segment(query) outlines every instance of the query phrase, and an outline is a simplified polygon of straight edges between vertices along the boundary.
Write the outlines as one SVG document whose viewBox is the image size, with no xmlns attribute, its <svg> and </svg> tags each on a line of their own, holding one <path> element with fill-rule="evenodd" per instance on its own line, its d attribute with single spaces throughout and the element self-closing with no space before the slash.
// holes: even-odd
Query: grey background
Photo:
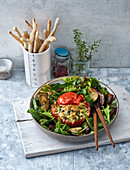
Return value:
<svg viewBox="0 0 130 170">
<path fill-rule="evenodd" d="M 130 67 L 130 4 L 130 0 L 71 0 L 67 1 L 57 0 L 12 0 L 11 1 L 5 0 L 0 0 L 0 36 L 0 58 L 5 57 L 12 59 L 15 67 L 24 67 L 23 56 L 22 51 L 18 43 L 9 35 L 8 36 L 8 31 L 13 29 L 13 26 L 17 26 L 21 33 L 25 30 L 31 31 L 30 30 L 24 21 L 26 18 L 30 23 L 33 17 L 35 17 L 38 24 L 38 29 L 42 32 L 46 27 L 48 19 L 52 19 L 52 24 L 53 26 L 56 17 L 59 15 L 61 22 L 55 35 L 57 41 L 52 44 L 52 56 L 55 48 L 60 46 L 64 46 L 68 48 L 75 48 L 73 41 L 73 29 L 78 28 L 84 35 L 84 39 L 91 42 L 94 40 L 100 39 L 102 40 L 100 48 L 98 52 L 94 56 L 91 62 L 91 67 Z"/>
</svg>

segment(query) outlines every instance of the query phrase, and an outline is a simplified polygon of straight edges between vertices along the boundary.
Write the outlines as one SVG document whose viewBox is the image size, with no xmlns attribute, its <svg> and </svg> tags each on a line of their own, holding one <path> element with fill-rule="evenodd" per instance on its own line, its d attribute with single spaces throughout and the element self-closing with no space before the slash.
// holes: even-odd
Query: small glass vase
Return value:
<svg viewBox="0 0 130 170">
<path fill-rule="evenodd" d="M 85 61 L 79 61 L 75 60 L 77 59 L 77 54 L 76 53 L 72 53 L 70 56 L 70 64 L 69 62 L 70 66 L 70 75 L 75 75 L 80 76 L 78 75 L 85 76 L 89 76 L 90 61 L 92 59 L 88 59 Z"/>
</svg>

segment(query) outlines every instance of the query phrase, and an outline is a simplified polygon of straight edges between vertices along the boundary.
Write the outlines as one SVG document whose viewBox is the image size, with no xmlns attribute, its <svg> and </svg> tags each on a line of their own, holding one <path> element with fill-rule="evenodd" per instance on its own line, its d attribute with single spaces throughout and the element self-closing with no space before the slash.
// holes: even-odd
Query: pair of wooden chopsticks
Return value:
<svg viewBox="0 0 130 170">
<path fill-rule="evenodd" d="M 98 141 L 97 126 L 97 113 L 100 119 L 107 134 L 113 147 L 115 147 L 115 145 L 110 133 L 106 123 L 103 116 L 99 106 L 98 103 L 98 98 L 94 105 L 95 109 L 93 111 L 93 115 L 94 129 L 94 134 L 95 140 L 96 150 L 98 150 Z"/>
</svg>

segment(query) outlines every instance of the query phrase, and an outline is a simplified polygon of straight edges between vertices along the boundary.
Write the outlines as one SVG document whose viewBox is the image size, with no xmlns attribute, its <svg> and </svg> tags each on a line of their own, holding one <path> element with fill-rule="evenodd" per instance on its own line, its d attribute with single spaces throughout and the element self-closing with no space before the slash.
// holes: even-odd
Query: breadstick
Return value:
<svg viewBox="0 0 130 170">
<path fill-rule="evenodd" d="M 53 36 L 49 36 L 43 43 L 40 48 L 38 52 L 39 53 L 43 52 L 48 46 L 51 41 L 56 41 L 56 38 Z"/>
<path fill-rule="evenodd" d="M 19 37 L 18 37 L 10 31 L 9 30 L 9 34 L 14 38 L 20 43 L 22 44 L 23 47 L 24 45 L 24 44 L 20 39 Z"/>
<path fill-rule="evenodd" d="M 34 23 L 34 26 L 32 31 L 30 35 L 29 42 L 28 50 L 31 54 L 33 52 L 33 48 L 35 35 L 37 28 L 37 23 Z"/>
<path fill-rule="evenodd" d="M 25 38 L 24 36 L 20 38 L 20 40 L 26 43 L 30 43 L 29 42 L 28 38 Z"/>
<path fill-rule="evenodd" d="M 51 27 L 51 20 L 48 20 L 47 31 L 47 38 L 49 36 Z"/>
<path fill-rule="evenodd" d="M 23 37 L 28 38 L 28 40 L 30 36 L 28 32 L 29 31 L 24 31 L 23 33 Z"/>
<path fill-rule="evenodd" d="M 14 25 L 13 30 L 16 31 L 20 39 L 22 36 L 17 27 L 15 26 Z"/>
<path fill-rule="evenodd" d="M 32 19 L 33 25 L 34 28 L 35 18 Z"/>
<path fill-rule="evenodd" d="M 23 36 L 23 37 L 20 38 L 21 40 L 24 44 L 24 47 L 27 51 L 28 49 L 28 42 L 29 44 L 28 38 L 27 38 Z"/>
<path fill-rule="evenodd" d="M 49 36 L 54 36 L 55 33 L 57 28 L 60 23 L 60 18 L 58 16 L 55 21 L 53 30 L 52 31 Z"/>
<path fill-rule="evenodd" d="M 55 33 L 57 28 L 60 23 L 60 18 L 58 16 L 55 21 L 53 30 L 52 31 L 49 36 L 50 38 L 50 36 L 54 36 Z M 44 50 L 46 50 L 48 47 L 50 42 L 48 42 Z"/>
<path fill-rule="evenodd" d="M 30 35 L 29 41 L 31 41 L 33 39 L 37 29 L 37 23 L 34 23 L 34 26 L 32 31 Z"/>
<path fill-rule="evenodd" d="M 25 21 L 27 24 L 31 29 L 32 31 L 33 28 L 30 23 L 26 20 Z"/>
<path fill-rule="evenodd" d="M 44 38 L 44 42 L 47 37 L 47 30 L 45 28 L 43 34 Z"/>
<path fill-rule="evenodd" d="M 40 32 L 41 31 L 36 31 L 35 37 L 34 44 L 33 52 L 35 53 L 38 52 L 39 49 L 41 45 L 41 42 L 39 38 Z"/>
<path fill-rule="evenodd" d="M 24 46 L 25 50 L 28 50 L 28 43 L 25 43 L 24 41 Z"/>
</svg>

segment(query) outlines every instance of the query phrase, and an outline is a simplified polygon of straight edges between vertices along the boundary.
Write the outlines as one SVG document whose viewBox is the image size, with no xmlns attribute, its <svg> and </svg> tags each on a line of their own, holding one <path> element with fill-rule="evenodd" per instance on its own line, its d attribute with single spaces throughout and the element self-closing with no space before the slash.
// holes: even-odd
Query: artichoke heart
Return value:
<svg viewBox="0 0 130 170">
<path fill-rule="evenodd" d="M 70 128 L 68 131 L 72 133 L 73 135 L 73 133 L 77 133 L 81 131 L 82 129 L 82 127 L 73 127 L 75 128 Z"/>
<path fill-rule="evenodd" d="M 42 111 L 43 110 L 46 110 L 47 111 L 49 107 L 49 100 L 47 96 L 45 95 L 47 94 L 39 94 L 38 97 L 39 102 L 41 106 Z"/>
<path fill-rule="evenodd" d="M 89 87 L 88 90 L 89 88 L 89 93 L 93 101 L 96 101 L 98 97 L 98 94 L 96 90 Z"/>
</svg>

